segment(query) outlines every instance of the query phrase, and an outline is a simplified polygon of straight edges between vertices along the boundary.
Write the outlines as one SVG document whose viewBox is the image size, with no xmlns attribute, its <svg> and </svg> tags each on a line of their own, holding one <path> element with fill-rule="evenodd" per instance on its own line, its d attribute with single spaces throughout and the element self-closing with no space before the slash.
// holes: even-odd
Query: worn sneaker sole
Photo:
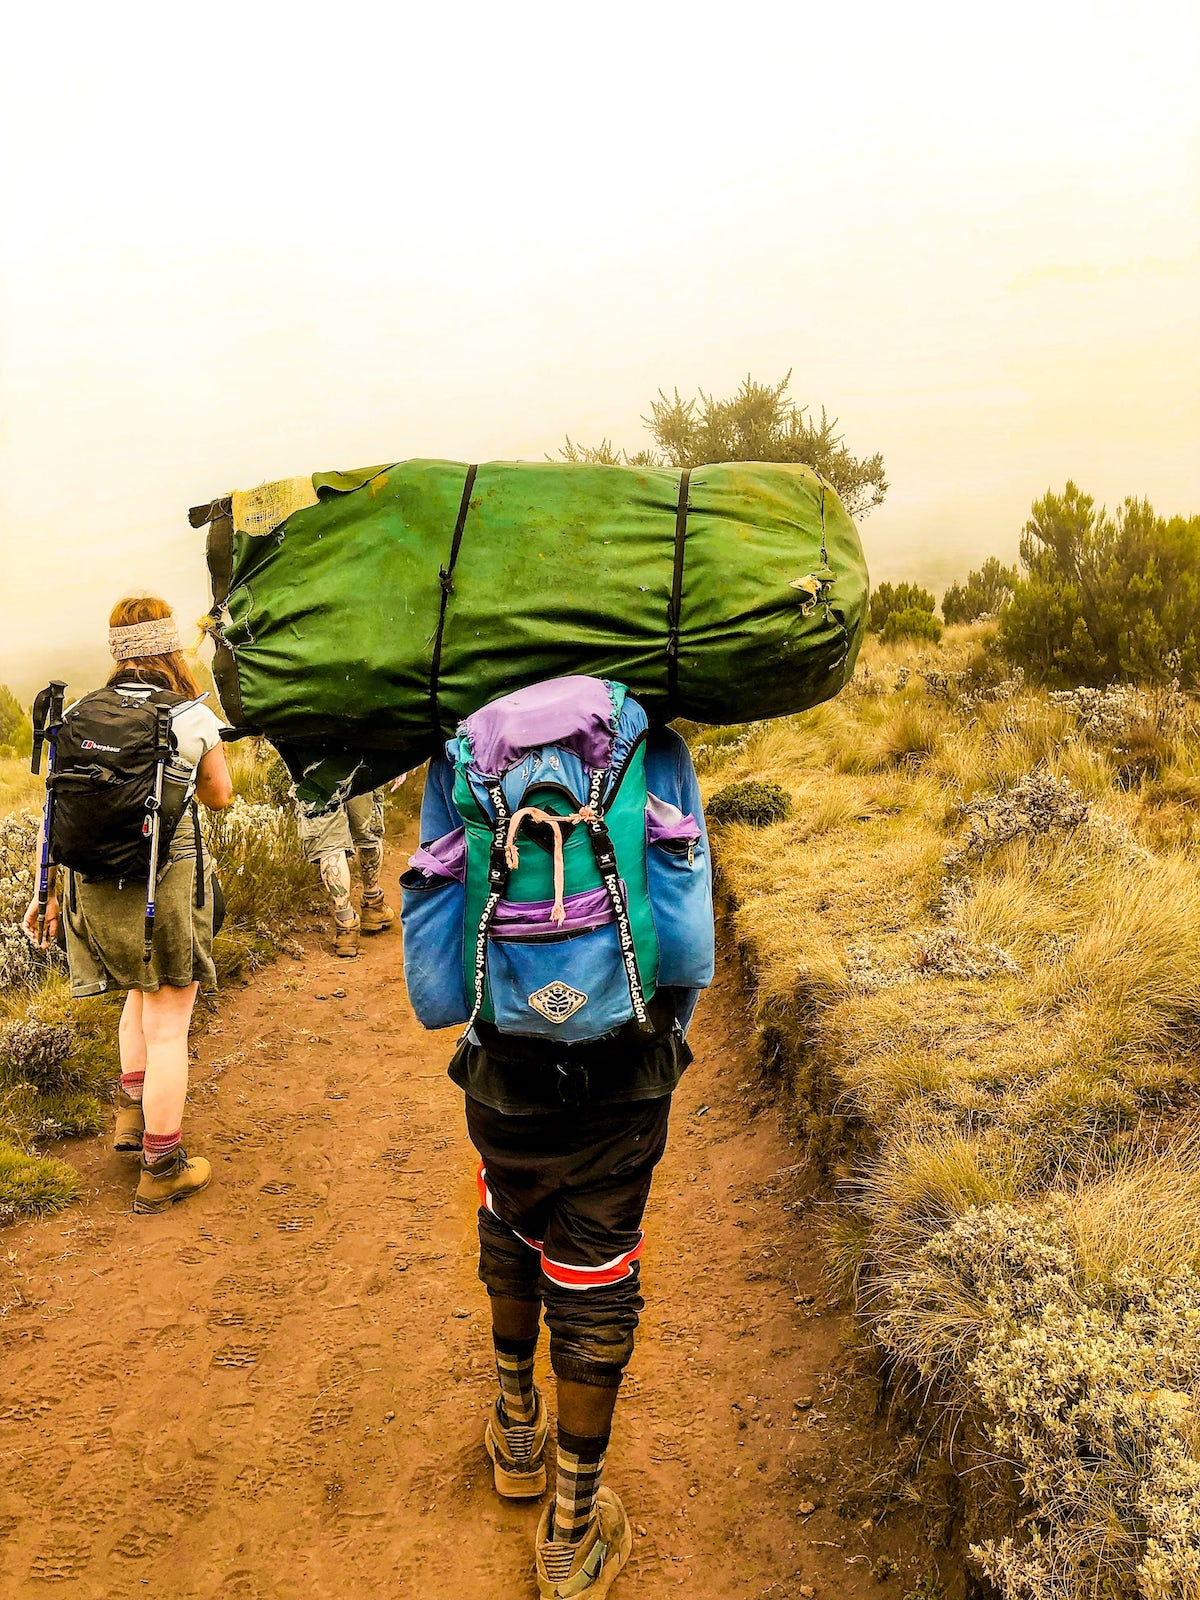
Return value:
<svg viewBox="0 0 1200 1600">
<path fill-rule="evenodd" d="M 135 1194 L 133 1201 L 133 1212 L 140 1214 L 159 1214 L 174 1204 L 179 1203 L 201 1192 L 209 1186 L 212 1180 L 211 1171 L 203 1182 L 193 1187 L 182 1189 L 171 1195 L 158 1200 L 148 1200 L 140 1198 Z"/>
<path fill-rule="evenodd" d="M 485 1435 L 485 1445 L 494 1468 L 494 1483 L 497 1493 L 507 1499 L 530 1499 L 539 1498 L 546 1492 L 547 1476 L 544 1460 L 538 1467 L 524 1473 L 513 1473 L 503 1466 L 497 1457 L 493 1436 L 489 1427 Z"/>
</svg>

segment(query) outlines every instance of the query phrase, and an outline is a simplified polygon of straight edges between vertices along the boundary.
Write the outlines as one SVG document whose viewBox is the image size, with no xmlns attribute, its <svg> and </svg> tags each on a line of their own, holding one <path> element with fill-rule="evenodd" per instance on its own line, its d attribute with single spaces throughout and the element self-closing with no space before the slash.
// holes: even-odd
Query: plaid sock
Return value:
<svg viewBox="0 0 1200 1600">
<path fill-rule="evenodd" d="M 582 1540 L 590 1523 L 601 1478 L 609 1437 L 589 1438 L 571 1434 L 560 1425 L 557 1432 L 557 1468 L 553 1525 L 553 1541 L 574 1546 Z"/>
<path fill-rule="evenodd" d="M 181 1130 L 171 1134 L 153 1134 L 147 1131 L 143 1136 L 143 1160 L 148 1165 L 155 1164 L 173 1153 L 181 1145 Z"/>
<path fill-rule="evenodd" d="M 501 1406 L 506 1425 L 529 1425 L 533 1423 L 536 1410 L 536 1396 L 533 1376 L 537 1337 L 530 1340 L 506 1339 L 494 1334 L 496 1368 L 501 1394 Z"/>
<path fill-rule="evenodd" d="M 142 1071 L 133 1073 L 121 1073 L 120 1084 L 122 1090 L 130 1100 L 140 1103 L 142 1099 L 145 1073 Z"/>
</svg>

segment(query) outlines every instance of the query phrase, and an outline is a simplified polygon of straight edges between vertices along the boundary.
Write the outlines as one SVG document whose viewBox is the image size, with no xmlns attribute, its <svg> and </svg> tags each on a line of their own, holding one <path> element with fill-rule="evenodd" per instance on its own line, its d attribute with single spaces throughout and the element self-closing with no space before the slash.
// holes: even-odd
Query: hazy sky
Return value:
<svg viewBox="0 0 1200 1600">
<path fill-rule="evenodd" d="M 185 523 L 189 504 L 273 477 L 419 455 L 536 458 L 571 436 L 643 444 L 640 418 L 659 385 L 730 391 L 747 371 L 768 379 L 793 368 L 795 396 L 837 413 L 852 449 L 884 452 L 892 493 L 862 527 L 876 576 L 952 574 L 992 551 L 1010 555 L 1032 496 L 1072 475 L 1102 500 L 1144 493 L 1163 511 L 1200 511 L 1200 7 L 1190 0 L 1018 0 L 1003 7 L 954 4 L 727 5 L 270 6 L 243 4 L 28 7 L 8 19 L 0 78 L 0 671 L 43 638 L 53 616 L 63 642 L 101 635 L 108 604 L 127 588 L 158 588 L 190 615 L 206 604 L 201 539 Z"/>
</svg>

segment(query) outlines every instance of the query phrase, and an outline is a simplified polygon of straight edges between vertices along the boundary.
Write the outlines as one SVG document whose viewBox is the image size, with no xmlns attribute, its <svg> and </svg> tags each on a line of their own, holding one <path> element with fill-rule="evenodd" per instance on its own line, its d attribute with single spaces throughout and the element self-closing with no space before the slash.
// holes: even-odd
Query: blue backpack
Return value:
<svg viewBox="0 0 1200 1600">
<path fill-rule="evenodd" d="M 460 826 L 419 848 L 402 880 L 405 970 L 409 996 L 419 1020 L 430 1029 L 484 1020 L 511 1034 L 577 1043 L 606 1035 L 631 1022 L 649 1032 L 647 1006 L 660 984 L 702 988 L 712 977 L 711 881 L 703 831 L 697 819 L 647 789 L 647 715 L 619 683 L 584 677 L 555 679 L 503 697 L 467 718 L 446 750 L 454 765 L 453 806 Z"/>
</svg>

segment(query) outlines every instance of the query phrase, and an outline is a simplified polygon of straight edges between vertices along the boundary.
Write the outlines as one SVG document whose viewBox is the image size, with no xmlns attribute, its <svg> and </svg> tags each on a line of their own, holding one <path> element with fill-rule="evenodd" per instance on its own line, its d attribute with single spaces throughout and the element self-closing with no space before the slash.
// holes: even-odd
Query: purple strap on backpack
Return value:
<svg viewBox="0 0 1200 1600">
<path fill-rule="evenodd" d="M 530 751 L 544 745 L 557 745 L 575 754 L 590 770 L 605 769 L 611 764 L 616 718 L 611 694 L 603 680 L 585 676 L 569 676 L 546 681 L 503 697 L 474 712 L 459 727 L 469 740 L 473 764 L 481 776 L 495 778 L 512 769 Z"/>
</svg>

